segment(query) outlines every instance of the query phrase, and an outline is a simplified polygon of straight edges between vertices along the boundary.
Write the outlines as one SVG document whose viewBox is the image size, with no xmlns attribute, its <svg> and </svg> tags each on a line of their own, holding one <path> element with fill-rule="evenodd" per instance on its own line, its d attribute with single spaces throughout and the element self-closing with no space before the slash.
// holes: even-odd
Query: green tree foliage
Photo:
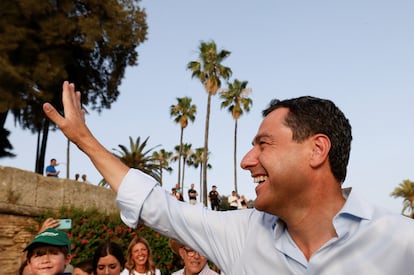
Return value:
<svg viewBox="0 0 414 275">
<path fill-rule="evenodd" d="M 154 149 L 160 145 L 155 146 L 149 149 L 146 149 L 147 144 L 149 137 L 148 137 L 141 143 L 141 138 L 139 137 L 134 141 L 131 136 L 129 138 L 130 144 L 128 149 L 125 145 L 118 144 L 119 149 L 113 148 L 116 153 L 113 154 L 118 158 L 125 164 L 129 167 L 137 169 L 151 176 L 159 182 L 162 182 L 161 177 L 161 173 L 159 161 L 159 155 L 157 158 Z M 98 186 L 109 187 L 108 183 L 104 178 L 99 182 Z M 164 165 L 164 170 L 170 171 L 169 165 Z"/>
<path fill-rule="evenodd" d="M 11 151 L 13 148 L 13 147 L 8 138 L 9 134 L 10 136 L 10 131 L 4 128 L 0 128 L 0 158 L 3 157 L 15 157 L 15 153 L 14 155 Z M 7 117 L 7 112 L 6 114 L 2 116 L 0 114 L 0 125 L 4 125 L 5 121 Z"/>
<path fill-rule="evenodd" d="M 135 48 L 145 40 L 147 34 L 146 13 L 138 6 L 139 0 L 110 0 L 106 1 L 88 0 L 73 1 L 69 0 L 55 1 L 18 0 L 14 1 L 0 1 L 0 31 L 2 35 L 0 42 L 0 116 L 5 116 L 9 110 L 23 129 L 28 129 L 38 134 L 38 152 L 36 158 L 36 172 L 42 173 L 50 121 L 44 117 L 41 106 L 44 101 L 48 101 L 61 110 L 61 87 L 63 79 L 76 83 L 78 90 L 82 91 L 82 103 L 94 110 L 109 109 L 119 94 L 118 88 L 124 75 L 126 66 L 137 64 L 138 55 Z"/>
<path fill-rule="evenodd" d="M 181 190 L 184 190 L 185 167 L 187 165 L 189 165 L 189 160 L 194 153 L 194 152 L 192 149 L 192 144 L 186 143 L 175 146 L 174 150 L 178 153 L 175 155 L 175 159 L 180 158 L 182 159 L 183 166 L 182 167 L 182 177 L 180 183 L 181 181 Z"/>
<path fill-rule="evenodd" d="M 161 187 L 163 183 L 163 170 L 165 170 L 171 173 L 173 169 L 170 167 L 169 163 L 172 156 L 172 152 L 167 151 L 164 149 L 162 149 L 158 151 L 154 151 L 152 155 L 154 161 L 158 162 L 158 166 L 160 177 L 160 183 Z"/>
<path fill-rule="evenodd" d="M 154 261 L 163 274 L 170 274 L 174 271 L 180 269 L 183 265 L 181 258 L 172 252 L 169 246 L 168 237 L 164 236 L 145 226 L 140 224 L 134 229 L 127 227 L 121 220 L 118 214 L 107 215 L 99 213 L 96 209 L 84 210 L 71 208 L 69 209 L 63 208 L 57 213 L 46 213 L 37 219 L 40 225 L 47 217 L 60 218 L 68 218 L 72 219 L 72 229 L 67 230 L 71 241 L 73 258 L 71 263 L 76 264 L 81 261 L 93 258 L 93 254 L 98 245 L 102 242 L 109 240 L 116 242 L 123 247 L 126 254 L 129 243 L 136 235 L 143 237 L 148 241 L 152 249 Z M 34 234 L 37 231 L 33 229 Z"/>
<path fill-rule="evenodd" d="M 403 203 L 402 214 L 414 218 L 414 182 L 411 181 L 407 179 L 400 183 L 398 187 L 396 187 L 390 195 L 395 198 L 403 198 Z"/>
<path fill-rule="evenodd" d="M 207 161 L 208 163 L 207 152 L 209 152 L 208 146 L 209 124 L 211 104 L 211 97 L 215 95 L 221 86 L 221 79 L 228 80 L 232 73 L 230 68 L 221 64 L 230 55 L 230 51 L 222 50 L 218 51 L 215 41 L 206 42 L 202 41 L 199 47 L 199 53 L 198 60 L 194 61 L 190 61 L 187 65 L 187 67 L 192 73 L 192 78 L 197 78 L 204 87 L 208 95 L 207 100 L 207 107 L 205 125 L 203 164 L 202 168 L 203 170 L 203 201 L 204 205 L 207 205 Z"/>
<path fill-rule="evenodd" d="M 200 147 L 202 148 L 196 148 L 193 154 L 188 158 L 187 163 L 189 166 L 193 166 L 196 170 L 197 169 L 200 167 L 199 181 L 200 199 L 201 200 L 203 195 L 202 180 L 202 173 L 203 169 L 202 168 L 203 164 L 203 160 L 204 148 Z M 208 170 L 212 168 L 211 164 L 208 163 L 207 166 Z"/>
<path fill-rule="evenodd" d="M 192 104 L 192 99 L 189 97 L 185 97 L 181 98 L 176 98 L 178 103 L 170 106 L 170 116 L 173 117 L 175 122 L 180 125 L 180 141 L 178 153 L 178 179 L 177 183 L 183 188 L 183 184 L 181 181 L 181 162 L 182 158 L 181 157 L 182 153 L 183 141 L 183 134 L 184 130 L 188 125 L 189 121 L 194 122 L 196 117 L 195 117 L 197 110 L 196 105 Z"/>
<path fill-rule="evenodd" d="M 241 82 L 236 78 L 233 83 L 228 83 L 228 88 L 220 93 L 220 97 L 223 101 L 221 103 L 221 108 L 226 108 L 231 114 L 235 122 L 234 131 L 234 150 L 233 154 L 234 164 L 234 189 L 238 194 L 237 175 L 237 138 L 238 120 L 244 112 L 249 112 L 252 104 L 252 99 L 247 96 L 251 93 L 251 89 L 247 87 L 248 82 L 246 81 Z"/>
<path fill-rule="evenodd" d="M 146 148 L 149 137 L 147 137 L 141 144 L 140 139 L 142 138 L 138 137 L 135 141 L 129 136 L 130 143 L 130 147 L 129 149 L 125 146 L 121 144 L 117 146 L 121 149 L 112 149 L 119 153 L 114 155 L 120 159 L 123 163 L 132 168 L 135 168 L 151 176 L 160 182 L 160 173 L 158 164 L 154 158 L 152 153 L 154 149 L 160 145 L 147 149 Z"/>
</svg>

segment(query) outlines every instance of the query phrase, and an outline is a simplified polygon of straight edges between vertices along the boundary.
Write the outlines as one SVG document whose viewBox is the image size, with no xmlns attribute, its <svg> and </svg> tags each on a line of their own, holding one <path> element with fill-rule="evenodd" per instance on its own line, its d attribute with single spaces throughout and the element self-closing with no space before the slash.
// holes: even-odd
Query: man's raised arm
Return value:
<svg viewBox="0 0 414 275">
<path fill-rule="evenodd" d="M 94 165 L 100 173 L 110 185 L 113 191 L 117 192 L 120 184 L 122 180 L 130 168 L 127 166 L 100 144 L 98 140 L 95 138 L 86 125 L 84 117 L 84 111 L 81 104 L 80 98 L 81 96 L 79 91 L 75 91 L 75 85 L 66 81 L 63 84 L 62 99 L 64 110 L 64 116 L 61 116 L 57 111 L 50 103 L 46 103 L 43 105 L 43 109 L 47 117 L 57 125 L 65 135 L 71 141 L 90 158 Z"/>
</svg>

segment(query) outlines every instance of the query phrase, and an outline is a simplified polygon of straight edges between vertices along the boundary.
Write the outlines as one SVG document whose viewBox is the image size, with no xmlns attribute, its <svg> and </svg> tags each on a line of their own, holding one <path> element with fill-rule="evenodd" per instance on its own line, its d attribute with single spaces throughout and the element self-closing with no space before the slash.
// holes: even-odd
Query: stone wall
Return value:
<svg viewBox="0 0 414 275">
<path fill-rule="evenodd" d="M 35 173 L 14 168 L 0 166 L 0 266 L 2 266 L 1 274 L 5 275 L 12 274 L 16 274 L 21 262 L 22 251 L 34 236 L 30 229 L 33 228 L 39 229 L 39 224 L 33 219 L 48 210 L 57 210 L 63 207 L 69 208 L 74 207 L 80 209 L 96 208 L 107 214 L 119 212 L 115 202 L 115 193 L 108 189 L 81 182 L 66 179 L 45 177 Z"/>
</svg>

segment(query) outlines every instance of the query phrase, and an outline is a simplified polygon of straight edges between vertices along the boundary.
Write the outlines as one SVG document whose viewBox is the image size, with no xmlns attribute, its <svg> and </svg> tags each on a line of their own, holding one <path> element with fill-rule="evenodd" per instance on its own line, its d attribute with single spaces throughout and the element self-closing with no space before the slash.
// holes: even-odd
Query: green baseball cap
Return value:
<svg viewBox="0 0 414 275">
<path fill-rule="evenodd" d="M 32 241 L 23 251 L 26 251 L 30 249 L 39 244 L 44 244 L 54 246 L 66 246 L 68 249 L 69 254 L 71 251 L 71 244 L 69 239 L 67 233 L 57 230 L 53 228 L 49 228 L 35 236 L 35 237 Z"/>
</svg>

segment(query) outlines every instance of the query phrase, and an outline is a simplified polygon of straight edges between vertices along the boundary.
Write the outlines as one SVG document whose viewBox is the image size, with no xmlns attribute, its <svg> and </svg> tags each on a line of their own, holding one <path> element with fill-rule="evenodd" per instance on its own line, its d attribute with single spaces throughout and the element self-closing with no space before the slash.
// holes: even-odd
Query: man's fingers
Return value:
<svg viewBox="0 0 414 275">
<path fill-rule="evenodd" d="M 50 103 L 44 103 L 43 106 L 43 110 L 47 117 L 51 120 L 57 125 L 59 126 L 63 120 L 64 119 Z"/>
<path fill-rule="evenodd" d="M 73 83 L 69 83 L 68 81 L 64 81 L 62 87 L 62 101 L 64 108 L 64 117 L 70 116 L 68 117 L 76 116 L 76 114 L 80 108 L 80 92 L 75 92 L 75 88 Z M 58 127 L 63 126 L 65 119 L 50 103 L 46 103 L 43 105 L 43 109 L 48 118 L 54 122 Z"/>
</svg>

